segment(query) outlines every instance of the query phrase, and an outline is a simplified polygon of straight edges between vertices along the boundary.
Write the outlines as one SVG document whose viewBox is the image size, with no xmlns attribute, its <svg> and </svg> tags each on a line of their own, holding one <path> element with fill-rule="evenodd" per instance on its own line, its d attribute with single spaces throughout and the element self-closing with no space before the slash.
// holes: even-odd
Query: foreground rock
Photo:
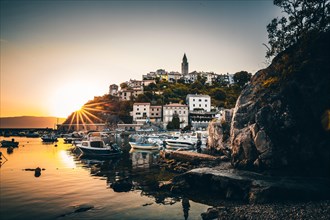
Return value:
<svg viewBox="0 0 330 220">
<path fill-rule="evenodd" d="M 199 168 L 191 170 L 181 175 L 175 177 L 172 182 L 171 190 L 176 193 L 199 194 L 207 195 L 211 197 L 232 200 L 245 201 L 251 203 L 262 203 L 274 201 L 301 200 L 330 199 L 330 180 L 323 178 L 284 177 L 272 177 L 248 171 L 243 171 L 232 169 L 228 169 L 228 167 L 214 167 L 212 168 Z"/>
<path fill-rule="evenodd" d="M 212 167 L 218 165 L 223 161 L 227 161 L 229 159 L 225 157 L 218 157 L 200 153 L 187 151 L 177 151 L 167 152 L 163 151 L 162 153 L 161 151 L 161 160 L 159 161 L 159 165 L 171 171 L 174 171 L 178 173 L 183 173 L 195 168 L 200 167 Z"/>
<path fill-rule="evenodd" d="M 203 220 L 219 219 L 224 220 L 239 220 L 266 219 L 270 220 L 283 219 L 290 219 L 309 220 L 313 219 L 318 220 L 325 220 L 330 218 L 330 200 L 325 201 L 301 202 L 293 202 L 261 204 L 246 204 L 226 203 L 216 207 L 208 209 L 207 212 L 200 214 Z"/>
<path fill-rule="evenodd" d="M 330 177 L 330 96 L 330 31 L 307 41 L 302 41 L 277 56 L 269 67 L 256 73 L 239 97 L 234 112 L 231 127 L 231 136 L 232 164 L 237 168 L 246 170 L 265 171 L 280 173 L 288 172 L 295 175 L 324 176 Z"/>
</svg>

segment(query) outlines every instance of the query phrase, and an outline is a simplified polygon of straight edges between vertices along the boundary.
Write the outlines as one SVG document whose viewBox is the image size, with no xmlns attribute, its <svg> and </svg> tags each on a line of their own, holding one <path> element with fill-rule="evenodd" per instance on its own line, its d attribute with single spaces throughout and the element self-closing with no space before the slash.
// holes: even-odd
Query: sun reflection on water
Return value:
<svg viewBox="0 0 330 220">
<path fill-rule="evenodd" d="M 68 155 L 67 151 L 63 150 L 60 150 L 62 151 L 58 151 L 60 152 L 58 153 L 62 163 L 66 166 L 64 167 L 71 168 L 76 168 L 76 164 L 74 160 L 74 157 L 70 155 Z"/>
</svg>

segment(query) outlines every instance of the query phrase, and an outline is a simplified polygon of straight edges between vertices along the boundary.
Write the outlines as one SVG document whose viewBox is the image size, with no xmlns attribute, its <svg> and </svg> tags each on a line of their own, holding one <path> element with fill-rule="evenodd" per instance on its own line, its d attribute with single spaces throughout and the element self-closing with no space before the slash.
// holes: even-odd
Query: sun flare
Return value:
<svg viewBox="0 0 330 220">
<path fill-rule="evenodd" d="M 50 101 L 50 110 L 51 114 L 57 117 L 67 117 L 72 113 L 77 111 L 81 111 L 83 106 L 87 101 L 93 97 L 93 94 L 95 94 L 94 90 L 89 88 L 82 84 L 78 83 L 70 85 L 68 84 L 60 85 L 55 91 L 53 95 L 53 97 Z"/>
</svg>

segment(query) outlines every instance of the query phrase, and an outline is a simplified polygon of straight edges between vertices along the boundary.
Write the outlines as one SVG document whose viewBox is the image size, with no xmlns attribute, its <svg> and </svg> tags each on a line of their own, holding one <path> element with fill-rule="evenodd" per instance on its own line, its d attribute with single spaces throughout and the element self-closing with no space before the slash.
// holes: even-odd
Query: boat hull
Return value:
<svg viewBox="0 0 330 220">
<path fill-rule="evenodd" d="M 141 143 L 133 142 L 129 142 L 129 143 L 133 149 L 146 150 L 155 150 L 159 149 L 159 146 L 152 143 Z"/>
<path fill-rule="evenodd" d="M 18 147 L 19 143 L 20 142 L 12 141 L 8 141 L 4 140 L 0 142 L 1 143 L 1 147 Z"/>
<path fill-rule="evenodd" d="M 168 149 L 175 150 L 181 149 L 182 150 L 191 150 L 195 149 L 195 147 L 194 143 L 187 141 L 183 140 L 167 139 L 169 140 L 165 140 L 166 144 L 166 148 Z"/>
<path fill-rule="evenodd" d="M 122 152 L 121 151 L 117 151 L 113 150 L 110 148 L 96 148 L 80 146 L 77 145 L 77 146 L 81 151 L 84 154 L 82 155 L 91 156 L 117 156 L 122 154 Z"/>
</svg>

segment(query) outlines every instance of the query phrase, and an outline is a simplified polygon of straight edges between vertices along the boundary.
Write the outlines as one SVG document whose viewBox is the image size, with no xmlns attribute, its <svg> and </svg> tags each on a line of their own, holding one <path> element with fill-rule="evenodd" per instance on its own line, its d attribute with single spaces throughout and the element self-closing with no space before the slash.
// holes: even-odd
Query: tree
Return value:
<svg viewBox="0 0 330 220">
<path fill-rule="evenodd" d="M 242 71 L 235 73 L 233 77 L 234 82 L 241 88 L 248 82 L 249 82 L 252 76 L 252 74 L 245 71 Z"/>
<path fill-rule="evenodd" d="M 168 130 L 175 129 L 180 129 L 180 122 L 179 115 L 176 113 L 174 113 L 173 116 L 172 121 L 168 123 L 167 128 Z"/>
<path fill-rule="evenodd" d="M 274 18 L 271 23 L 267 25 L 267 29 L 269 41 L 268 40 L 269 46 L 264 44 L 267 48 L 266 59 L 276 55 L 290 46 L 296 43 L 298 40 L 308 36 L 310 34 L 315 34 L 326 31 L 330 29 L 330 5 L 329 0 L 274 0 L 274 5 L 281 7 L 287 15 L 281 18 Z"/>
<path fill-rule="evenodd" d="M 128 87 L 127 83 L 124 82 L 120 84 L 120 88 L 123 89 L 128 88 Z"/>
<path fill-rule="evenodd" d="M 214 99 L 218 100 L 222 100 L 222 101 L 226 99 L 226 93 L 222 90 L 224 89 L 218 88 L 214 88 L 216 89 L 212 89 L 211 94 L 214 98 Z"/>
</svg>

